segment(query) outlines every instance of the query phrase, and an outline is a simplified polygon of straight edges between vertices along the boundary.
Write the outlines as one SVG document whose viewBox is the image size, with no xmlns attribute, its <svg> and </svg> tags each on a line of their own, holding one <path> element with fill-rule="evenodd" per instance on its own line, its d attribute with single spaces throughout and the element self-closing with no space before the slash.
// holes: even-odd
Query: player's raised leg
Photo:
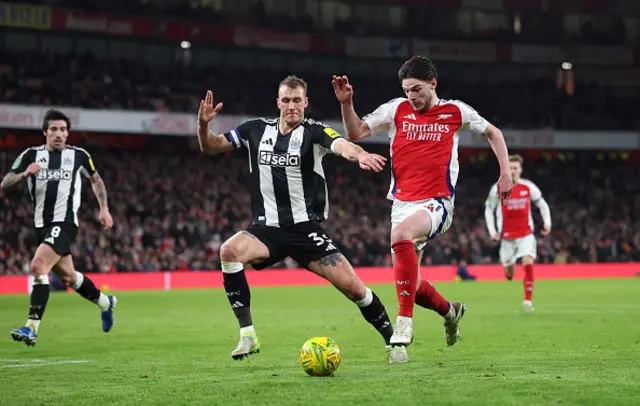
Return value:
<svg viewBox="0 0 640 406">
<path fill-rule="evenodd" d="M 30 297 L 30 303 L 28 319 L 24 327 L 11 331 L 11 335 L 14 340 L 25 342 L 26 345 L 31 346 L 35 345 L 38 337 L 37 333 L 50 295 L 49 273 L 60 257 L 51 247 L 45 244 L 41 244 L 38 248 L 31 262 L 31 273 L 33 277 L 33 282 L 32 291 Z"/>
<path fill-rule="evenodd" d="M 220 251 L 222 266 L 224 288 L 229 301 L 240 326 L 240 339 L 237 346 L 231 353 L 233 359 L 241 359 L 260 351 L 260 344 L 253 325 L 250 308 L 251 294 L 244 268 L 246 264 L 269 258 L 270 254 L 268 247 L 249 232 L 241 231 L 233 236 L 222 245 Z"/>
<path fill-rule="evenodd" d="M 390 345 L 390 341 L 393 334 L 393 328 L 388 315 L 384 306 L 377 295 L 360 280 L 349 261 L 339 252 L 334 252 L 323 257 L 319 260 L 310 262 L 307 266 L 308 269 L 332 283 L 337 289 L 358 306 L 365 320 L 371 324 L 380 334 L 383 338 L 389 350 L 388 357 L 389 362 L 407 362 L 406 351 L 392 351 Z"/>
<path fill-rule="evenodd" d="M 415 299 L 415 304 L 422 307 L 433 311 L 445 318 L 450 311 L 452 305 L 442 296 L 428 280 L 422 278 L 420 274 L 420 265 L 418 265 L 418 286 Z M 421 249 L 418 253 L 418 264 L 420 264 L 423 256 L 423 252 Z"/>
<path fill-rule="evenodd" d="M 534 287 L 534 278 L 533 269 L 534 259 L 531 255 L 526 255 L 522 257 L 522 263 L 524 267 L 524 276 L 523 280 L 524 294 L 523 310 L 526 312 L 530 312 L 534 311 L 532 303 L 532 299 Z"/>
<path fill-rule="evenodd" d="M 53 270 L 63 283 L 67 286 L 72 288 L 81 296 L 97 305 L 101 312 L 102 328 L 105 333 L 109 332 L 112 328 L 114 323 L 113 313 L 117 303 L 117 297 L 106 295 L 99 290 L 88 276 L 76 271 L 73 262 L 72 255 L 64 255 L 58 262 Z"/>
</svg>

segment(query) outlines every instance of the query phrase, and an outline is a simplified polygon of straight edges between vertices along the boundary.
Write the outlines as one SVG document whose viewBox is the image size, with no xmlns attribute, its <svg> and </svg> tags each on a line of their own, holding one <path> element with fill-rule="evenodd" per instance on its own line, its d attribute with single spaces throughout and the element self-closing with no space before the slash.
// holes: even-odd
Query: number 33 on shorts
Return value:
<svg viewBox="0 0 640 406">
<path fill-rule="evenodd" d="M 326 234 L 322 234 L 322 236 L 319 236 L 317 232 L 313 232 L 309 234 L 308 233 L 308 237 L 312 239 L 317 246 L 319 247 L 325 244 L 327 245 L 325 251 L 329 251 L 338 249 L 333 245 L 332 241 Z"/>
</svg>

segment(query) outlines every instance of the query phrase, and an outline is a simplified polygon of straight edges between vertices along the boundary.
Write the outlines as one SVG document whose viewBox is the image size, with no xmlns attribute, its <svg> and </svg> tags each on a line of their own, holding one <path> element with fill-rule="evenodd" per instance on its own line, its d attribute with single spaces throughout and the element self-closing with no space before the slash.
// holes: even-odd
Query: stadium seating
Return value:
<svg viewBox="0 0 640 406">
<path fill-rule="evenodd" d="M 92 153 L 109 191 L 110 204 L 116 227 L 103 233 L 97 223 L 97 205 L 89 187 L 85 187 L 80 230 L 74 250 L 76 267 L 82 272 L 152 272 L 160 270 L 220 270 L 218 250 L 222 241 L 250 223 L 249 195 L 246 189 L 247 162 L 241 152 L 226 156 L 207 157 L 198 153 L 189 154 L 110 152 L 93 149 Z M 536 182 L 551 206 L 554 228 L 550 238 L 538 237 L 538 261 L 548 263 L 640 260 L 640 192 L 633 176 L 639 169 L 627 161 L 615 160 L 589 153 L 578 153 L 571 161 L 557 159 L 550 161 L 540 158 L 526 162 L 524 176 Z M 389 202 L 385 199 L 389 178 L 388 170 L 381 174 L 364 173 L 351 163 L 329 156 L 325 162 L 330 183 L 331 209 L 327 229 L 356 266 L 389 265 Z M 453 226 L 448 233 L 428 244 L 423 264 L 451 264 L 463 259 L 471 264 L 497 262 L 497 245 L 490 241 L 485 228 L 483 203 L 491 183 L 496 179 L 496 165 L 492 160 L 462 164 Z M 30 258 L 35 249 L 31 204 L 25 187 L 0 197 L 3 209 L 0 213 L 0 274 L 23 274 L 28 272 Z M 0 155 L 0 171 L 6 172 L 19 151 L 3 151 Z M 276 265 L 282 267 L 295 267 L 295 263 L 287 262 Z"/>
</svg>

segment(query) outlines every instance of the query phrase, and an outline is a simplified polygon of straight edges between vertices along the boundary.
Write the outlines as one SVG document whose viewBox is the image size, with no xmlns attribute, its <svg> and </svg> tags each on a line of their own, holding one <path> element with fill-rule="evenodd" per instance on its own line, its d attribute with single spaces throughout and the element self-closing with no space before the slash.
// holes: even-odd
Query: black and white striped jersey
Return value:
<svg viewBox="0 0 640 406">
<path fill-rule="evenodd" d="M 10 170 L 15 173 L 20 173 L 25 171 L 31 163 L 37 163 L 41 169 L 35 175 L 28 178 L 28 187 L 34 208 L 34 224 L 37 229 L 53 223 L 62 222 L 73 223 L 78 226 L 78 212 L 81 202 L 82 175 L 91 176 L 96 172 L 94 164 L 88 152 L 81 148 L 69 146 L 59 151 L 49 151 L 44 145 L 26 149 L 18 157 Z"/>
<path fill-rule="evenodd" d="M 334 129 L 311 119 L 305 119 L 302 123 L 287 134 L 281 134 L 279 130 L 279 120 L 254 119 L 246 122 L 224 135 L 235 149 L 246 147 L 249 152 L 250 186 L 253 222 L 255 224 L 279 227 L 310 221 L 322 222 L 328 218 L 329 203 L 327 186 L 322 165 L 323 156 L 330 152 L 334 152 L 335 143 L 342 138 Z"/>
</svg>

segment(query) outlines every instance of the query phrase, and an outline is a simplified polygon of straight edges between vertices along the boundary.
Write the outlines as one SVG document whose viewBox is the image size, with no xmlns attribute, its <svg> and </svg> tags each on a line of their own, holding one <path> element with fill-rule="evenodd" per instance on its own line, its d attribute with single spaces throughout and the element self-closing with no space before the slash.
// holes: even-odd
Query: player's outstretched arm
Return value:
<svg viewBox="0 0 640 406">
<path fill-rule="evenodd" d="M 205 99 L 201 101 L 198 114 L 198 128 L 197 133 L 200 150 L 207 154 L 216 154 L 222 152 L 230 151 L 234 149 L 233 145 L 222 134 L 218 135 L 214 134 L 209 128 L 209 124 L 222 108 L 223 104 L 220 102 L 214 107 L 213 103 L 214 101 L 212 91 L 207 91 Z"/>
<path fill-rule="evenodd" d="M 337 76 L 333 76 L 332 84 L 337 98 L 341 104 L 341 111 L 347 139 L 354 141 L 362 140 L 372 135 L 372 132 L 366 123 L 362 121 L 355 111 L 353 103 L 353 87 L 349 84 L 347 76 Z"/>
<path fill-rule="evenodd" d="M 511 178 L 508 155 L 508 150 L 502 132 L 495 126 L 489 123 L 482 135 L 486 137 L 499 163 L 500 169 L 500 176 L 497 185 L 498 196 L 503 200 L 509 197 L 513 186 L 513 182 Z"/>
<path fill-rule="evenodd" d="M 352 162 L 358 162 L 360 167 L 364 170 L 368 171 L 372 170 L 376 172 L 382 171 L 387 160 L 385 157 L 375 154 L 369 153 L 359 146 L 344 139 L 339 139 L 334 146 L 334 152 L 338 155 Z"/>
</svg>

